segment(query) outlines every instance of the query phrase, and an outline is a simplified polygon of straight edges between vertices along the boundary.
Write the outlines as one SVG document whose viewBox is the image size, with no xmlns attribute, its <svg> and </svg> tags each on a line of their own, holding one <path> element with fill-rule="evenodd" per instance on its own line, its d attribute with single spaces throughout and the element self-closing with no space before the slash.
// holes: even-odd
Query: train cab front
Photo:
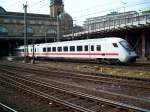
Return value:
<svg viewBox="0 0 150 112">
<path fill-rule="evenodd" d="M 128 63 L 133 63 L 137 61 L 135 60 L 139 57 L 138 56 L 135 52 L 129 52 L 129 56 L 127 60 Z"/>
<path fill-rule="evenodd" d="M 122 45 L 126 52 L 125 55 L 126 53 L 124 61 L 126 63 L 134 63 L 138 57 L 137 53 L 136 53 L 134 49 L 133 51 L 133 48 L 129 45 L 127 41 L 121 41 L 120 44 Z"/>
</svg>

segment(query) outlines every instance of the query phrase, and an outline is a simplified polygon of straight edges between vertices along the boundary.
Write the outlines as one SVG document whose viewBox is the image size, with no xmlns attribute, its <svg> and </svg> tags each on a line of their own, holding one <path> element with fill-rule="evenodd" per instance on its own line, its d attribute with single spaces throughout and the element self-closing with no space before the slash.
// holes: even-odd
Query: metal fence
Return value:
<svg viewBox="0 0 150 112">
<path fill-rule="evenodd" d="M 69 34 L 62 36 L 65 37 L 72 37 L 81 36 L 81 35 L 93 33 L 107 31 L 111 31 L 123 29 L 125 30 L 128 29 L 133 29 L 138 28 L 149 27 L 150 25 L 150 13 L 146 14 L 144 14 L 142 15 L 138 14 L 131 17 L 132 16 L 128 17 L 130 16 L 126 16 L 123 18 L 106 18 L 105 20 L 101 21 L 95 21 L 87 22 L 85 26 L 85 31 Z"/>
</svg>

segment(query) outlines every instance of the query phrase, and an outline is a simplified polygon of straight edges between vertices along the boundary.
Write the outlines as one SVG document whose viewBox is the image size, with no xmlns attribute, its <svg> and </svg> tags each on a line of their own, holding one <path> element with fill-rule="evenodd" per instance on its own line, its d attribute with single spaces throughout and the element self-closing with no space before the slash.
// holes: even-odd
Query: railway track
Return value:
<svg viewBox="0 0 150 112">
<path fill-rule="evenodd" d="M 94 76 L 108 77 L 111 78 L 121 79 L 125 80 L 126 79 L 132 81 L 130 80 L 137 81 L 143 81 L 150 82 L 150 79 L 148 78 L 140 78 L 136 77 L 120 76 L 116 76 L 108 74 L 103 73 L 99 73 L 95 71 L 96 72 L 85 72 L 85 71 L 83 72 L 75 70 L 70 70 L 53 67 L 49 67 L 48 65 L 44 66 L 37 65 L 27 64 L 20 63 L 16 62 L 8 62 L 4 61 L 3 63 L 0 63 L 2 65 L 11 65 L 9 66 L 13 65 L 12 66 L 16 65 L 14 66 L 19 65 L 17 66 L 21 68 L 24 67 L 29 68 L 34 70 L 38 70 L 41 69 L 39 70 L 49 71 L 53 71 L 64 72 L 72 74 L 74 73 L 75 74 L 84 74 L 84 75 L 86 74 Z M 128 66 L 114 65 L 115 69 L 117 67 L 121 68 L 120 67 L 130 67 Z M 139 65 L 141 66 L 138 66 L 138 68 L 134 68 L 140 70 L 141 67 L 142 69 L 142 65 Z M 112 67 L 114 66 L 108 65 L 104 65 L 105 66 Z M 148 69 L 150 70 L 150 65 L 148 65 Z M 99 65 L 100 68 L 102 66 L 103 67 L 103 65 Z M 126 68 L 128 69 L 130 68 Z M 132 69 L 131 67 L 130 69 Z"/>
<path fill-rule="evenodd" d="M 67 108 L 71 108 L 77 111 L 86 112 L 99 112 L 103 110 L 110 112 L 110 110 L 113 112 L 113 110 L 116 112 L 116 108 L 117 110 L 117 112 L 130 112 L 130 111 L 134 112 L 134 111 L 148 112 L 149 110 L 144 109 L 129 105 L 105 99 L 97 97 L 82 93 L 74 91 L 71 91 L 61 88 L 36 80 L 29 79 L 8 71 L 2 70 L 8 73 L 4 75 L 4 74 L 0 76 L 1 80 L 0 79 L 1 83 L 9 85 L 14 86 L 31 94 L 37 95 L 45 99 L 50 100 L 49 102 L 52 103 L 57 103 L 69 107 Z"/>
<path fill-rule="evenodd" d="M 37 69 L 48 71 L 46 70 L 50 71 L 54 71 L 55 69 L 55 71 L 68 72 L 66 73 L 85 74 L 83 75 L 87 74 L 97 76 L 114 78 L 121 79 L 125 80 L 124 79 L 136 81 L 138 80 L 139 81 L 149 81 L 150 83 L 150 78 L 145 78 L 139 77 L 141 78 L 135 77 L 130 77 L 121 75 L 123 76 L 120 76 L 103 73 L 100 73 L 96 71 L 92 72 L 88 72 L 75 70 L 70 70 L 54 67 L 49 67 L 49 64 L 51 63 L 44 63 L 45 66 L 40 65 L 38 64 L 34 65 L 30 64 L 26 64 L 15 62 L 7 62 L 5 61 L 2 63 L 1 64 L 8 63 L 8 65 L 12 65 L 16 64 L 17 65 L 19 64 L 18 68 L 19 67 L 25 67 L 30 68 L 27 66 L 32 66 L 32 69 L 39 70 Z M 128 70 L 128 69 L 131 70 L 129 69 L 134 70 L 141 70 L 141 69 L 145 70 L 142 68 L 146 68 L 149 72 L 150 70 L 150 65 L 148 64 L 138 64 L 128 66 L 120 65 L 109 65 L 101 64 L 103 65 L 92 63 L 86 63 L 87 67 L 88 65 L 93 67 L 94 66 L 98 66 L 99 68 L 103 67 L 101 68 L 105 67 L 116 68 L 124 68 Z M 81 65 L 82 66 L 83 64 L 77 62 L 77 64 Z M 143 67 L 142 65 L 143 65 L 145 66 Z M 68 62 L 71 63 L 73 62 Z"/>
<path fill-rule="evenodd" d="M 38 66 L 33 66 L 30 64 L 28 65 L 19 63 L 19 65 L 15 65 L 15 66 L 13 65 L 17 63 L 9 63 L 3 64 L 1 63 L 0 65 L 3 66 L 5 66 L 11 69 L 16 70 L 19 68 L 22 72 L 23 71 L 31 73 L 46 75 L 48 75 L 57 76 L 54 74 L 58 73 L 60 73 L 56 75 L 59 77 L 73 78 L 76 79 L 92 81 L 105 83 L 112 84 L 112 83 L 116 85 L 119 84 L 121 87 L 121 85 L 125 86 L 144 88 L 150 89 L 150 79 L 144 78 L 136 78 L 121 76 L 114 76 L 106 74 L 94 73 L 83 72 L 75 71 L 70 71 L 61 69 L 53 68 L 49 68 Z"/>
<path fill-rule="evenodd" d="M 34 73 L 38 74 L 37 73 L 39 74 L 39 70 L 38 72 L 37 71 Z M 41 72 L 40 73 L 45 74 L 43 71 Z M 138 97 L 137 99 L 136 98 L 133 100 L 137 100 L 138 98 L 139 101 Z M 32 69 L 32 74 L 34 71 Z M 10 69 L 9 66 L 8 68 Z M 29 71 L 29 70 L 28 69 L 28 71 Z M 15 72 L 16 72 L 16 71 L 15 70 Z M 24 70 L 24 72 L 25 72 L 25 71 Z M 26 70 L 26 72 L 27 72 L 27 71 Z M 90 77 L 89 76 L 89 78 L 90 78 Z M 102 80 L 102 79 L 101 78 L 101 80 Z M 60 83 L 59 82 L 59 84 L 60 84 Z M 141 85 L 141 87 L 142 87 L 142 86 Z M 146 88 L 147 88 L 147 87 L 146 86 Z M 107 93 L 108 95 L 108 92 Z M 145 100 L 144 99 L 144 101 L 145 101 Z M 147 105 L 147 107 L 148 107 L 148 106 Z M 147 110 L 146 109 L 146 111 L 147 111 Z M 149 111 L 149 110 L 148 109 L 148 111 Z"/>
<path fill-rule="evenodd" d="M 108 65 L 110 64 L 105 64 L 101 63 L 101 64 L 94 61 L 89 62 L 85 62 L 81 61 L 83 62 L 78 61 L 80 62 L 76 61 L 68 61 L 64 60 L 66 61 L 57 60 L 57 62 L 63 62 L 73 64 L 83 65 L 92 66 L 105 67 L 114 68 L 118 68 L 130 70 L 139 70 L 146 71 L 150 71 L 150 64 L 144 63 L 136 63 L 123 65 L 119 64 L 114 64 Z M 48 62 L 40 61 L 41 62 L 46 64 L 47 63 L 56 62 L 52 60 Z"/>
<path fill-rule="evenodd" d="M 45 75 L 49 75 L 49 73 L 53 73 L 54 74 L 50 74 L 54 77 L 54 76 L 57 77 L 62 77 L 76 79 L 83 80 L 81 81 L 86 80 L 92 82 L 93 82 L 93 81 L 97 83 L 98 82 L 112 84 L 116 86 L 118 85 L 118 87 L 122 86 L 131 87 L 141 88 L 145 89 L 149 89 L 150 87 L 149 88 L 150 82 L 150 80 L 146 79 L 129 78 L 122 79 L 124 78 L 122 76 L 121 78 L 115 77 L 110 77 L 110 76 L 108 77 L 96 76 L 100 74 L 98 74 L 92 75 L 94 74 L 90 75 L 87 75 L 79 73 L 72 73 L 72 70 L 71 72 L 65 71 L 59 71 L 59 68 L 58 70 L 50 69 L 46 70 L 48 69 L 41 70 L 43 69 L 37 70 L 38 69 L 40 68 L 35 67 L 34 65 L 34 67 L 32 66 L 34 69 L 31 69 L 25 70 L 21 68 L 18 68 L 21 70 L 26 72 L 27 71 L 32 73 Z M 8 66 L 7 64 L 7 67 L 13 68 L 13 66 Z M 27 66 L 29 66 L 28 68 L 31 68 L 28 64 Z M 59 73 L 59 75 L 57 74 L 56 76 L 56 73 Z M 36 68 L 36 70 L 35 72 L 35 68 Z M 25 68 L 25 65 L 24 66 Z M 15 68 L 14 69 L 15 71 Z"/>
<path fill-rule="evenodd" d="M 19 112 L 6 105 L 2 103 L 0 103 L 0 112 Z"/>
</svg>

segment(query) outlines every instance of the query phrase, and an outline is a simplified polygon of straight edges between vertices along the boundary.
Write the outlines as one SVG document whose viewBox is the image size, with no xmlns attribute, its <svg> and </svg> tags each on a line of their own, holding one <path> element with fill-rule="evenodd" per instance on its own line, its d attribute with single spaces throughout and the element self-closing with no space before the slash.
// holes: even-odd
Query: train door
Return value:
<svg viewBox="0 0 150 112">
<path fill-rule="evenodd" d="M 100 58 L 103 60 L 107 59 L 106 58 L 107 49 L 106 46 L 107 48 L 106 42 L 102 42 L 101 44 L 100 42 L 101 49 L 100 54 Z"/>
<path fill-rule="evenodd" d="M 84 44 L 83 47 L 83 53 L 85 54 L 84 57 L 84 58 L 89 59 L 90 57 L 90 44 Z"/>
<path fill-rule="evenodd" d="M 90 58 L 93 59 L 95 58 L 95 44 L 90 44 L 89 53 Z"/>
<path fill-rule="evenodd" d="M 112 42 L 106 44 L 108 45 L 106 45 L 107 49 L 106 54 L 107 54 L 106 58 L 110 59 L 114 59 L 119 58 L 117 56 L 119 48 L 118 45 L 118 43 L 114 42 L 110 43 Z"/>
</svg>

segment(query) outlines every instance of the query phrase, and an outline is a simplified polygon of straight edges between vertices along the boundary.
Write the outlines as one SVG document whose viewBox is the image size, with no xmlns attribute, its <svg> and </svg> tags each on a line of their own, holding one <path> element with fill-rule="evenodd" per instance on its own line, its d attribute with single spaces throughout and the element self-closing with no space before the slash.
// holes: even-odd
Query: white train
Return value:
<svg viewBox="0 0 150 112">
<path fill-rule="evenodd" d="M 82 40 L 70 41 L 60 42 L 50 43 L 36 44 L 35 43 L 34 48 L 32 44 L 28 46 L 28 56 L 31 57 L 34 55 L 36 59 L 41 57 L 44 58 L 50 58 L 67 59 L 77 59 L 84 60 L 82 59 L 94 60 L 98 60 L 99 62 L 114 63 L 120 62 L 123 63 L 133 62 L 136 60 L 137 56 L 136 52 L 132 49 L 126 40 L 116 37 L 106 37 L 108 38 L 92 39 Z M 24 46 L 20 46 L 20 47 L 16 49 L 18 57 L 19 56 L 24 56 Z"/>
</svg>

